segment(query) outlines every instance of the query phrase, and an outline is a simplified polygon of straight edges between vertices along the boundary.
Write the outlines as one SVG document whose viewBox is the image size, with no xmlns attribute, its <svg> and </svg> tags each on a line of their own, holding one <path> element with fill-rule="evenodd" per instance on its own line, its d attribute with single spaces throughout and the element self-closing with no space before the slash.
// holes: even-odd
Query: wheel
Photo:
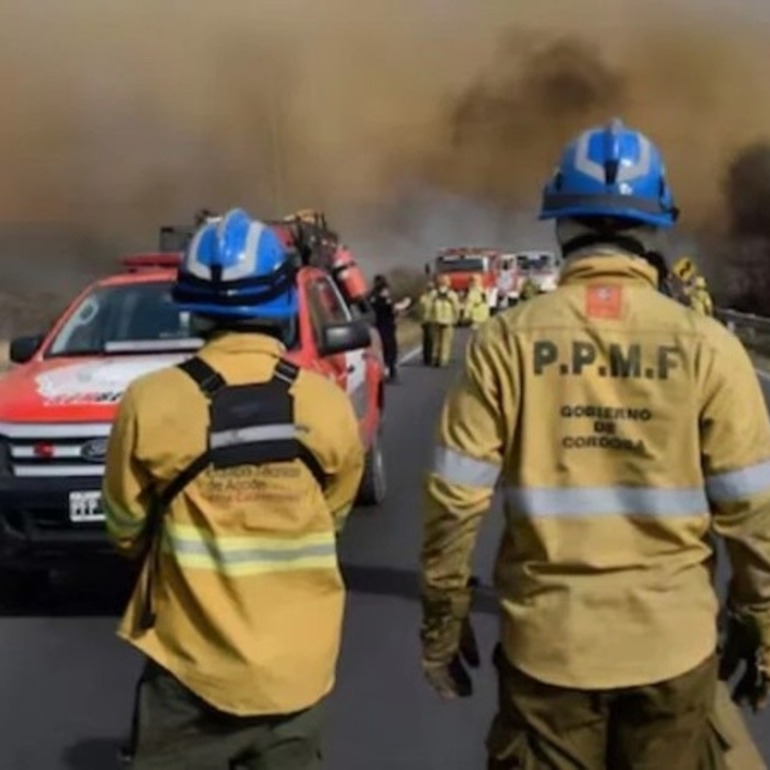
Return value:
<svg viewBox="0 0 770 770">
<path fill-rule="evenodd" d="M 357 503 L 364 506 L 375 506 L 380 504 L 384 501 L 386 494 L 386 478 L 385 465 L 380 434 L 378 432 L 366 454 L 364 471 L 358 494 Z"/>
</svg>

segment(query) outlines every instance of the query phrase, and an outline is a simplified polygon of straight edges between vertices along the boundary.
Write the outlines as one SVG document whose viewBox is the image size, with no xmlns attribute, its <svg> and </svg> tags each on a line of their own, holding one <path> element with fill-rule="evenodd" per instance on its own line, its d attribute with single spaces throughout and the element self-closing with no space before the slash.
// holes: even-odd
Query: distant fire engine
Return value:
<svg viewBox="0 0 770 770">
<path fill-rule="evenodd" d="M 426 272 L 434 276 L 446 276 L 452 289 L 462 296 L 466 294 L 473 278 L 477 276 L 481 279 L 481 285 L 486 295 L 488 304 L 493 313 L 498 307 L 498 281 L 500 270 L 500 252 L 494 249 L 475 247 L 444 248 L 438 252 L 432 264 L 426 265 Z"/>
<path fill-rule="evenodd" d="M 514 256 L 517 272 L 516 297 L 527 277 L 531 278 L 538 287 L 540 293 L 546 293 L 555 290 L 557 286 L 562 261 L 560 257 L 552 252 L 540 250 L 515 252 Z"/>
</svg>

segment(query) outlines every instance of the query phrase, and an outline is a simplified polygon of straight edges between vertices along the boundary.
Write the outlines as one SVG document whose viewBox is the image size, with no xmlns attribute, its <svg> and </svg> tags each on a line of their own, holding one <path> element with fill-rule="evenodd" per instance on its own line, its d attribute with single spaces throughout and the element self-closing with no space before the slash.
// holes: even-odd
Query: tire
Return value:
<svg viewBox="0 0 770 770">
<path fill-rule="evenodd" d="M 387 487 L 385 465 L 380 434 L 378 432 L 366 454 L 364 471 L 357 498 L 357 504 L 368 507 L 380 505 L 385 499 Z"/>
</svg>

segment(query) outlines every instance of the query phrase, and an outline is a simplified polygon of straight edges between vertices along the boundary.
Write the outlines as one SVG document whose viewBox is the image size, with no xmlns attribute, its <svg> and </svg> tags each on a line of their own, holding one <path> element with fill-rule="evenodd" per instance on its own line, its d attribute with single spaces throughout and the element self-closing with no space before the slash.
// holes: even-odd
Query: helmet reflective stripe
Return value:
<svg viewBox="0 0 770 770">
<path fill-rule="evenodd" d="M 595 128 L 585 132 L 565 148 L 561 161 L 553 177 L 544 188 L 540 218 L 616 217 L 660 227 L 670 227 L 676 220 L 678 214 L 666 181 L 665 166 L 658 150 L 650 140 L 639 132 L 628 129 L 618 120 L 603 128 Z"/>
<path fill-rule="evenodd" d="M 608 158 L 617 159 L 619 163 L 615 179 L 617 183 L 630 181 L 650 174 L 651 170 L 652 154 L 651 144 L 646 137 L 639 135 L 639 157 L 634 163 L 625 158 L 625 162 L 620 162 L 621 153 L 617 142 L 607 154 Z M 580 136 L 577 142 L 575 153 L 575 169 L 603 184 L 607 182 L 606 166 L 590 158 L 589 151 L 591 140 L 595 134 L 591 131 L 587 131 Z M 607 142 L 608 137 L 604 136 Z"/>
<path fill-rule="evenodd" d="M 204 223 L 195 234 L 180 266 L 173 294 L 181 308 L 193 313 L 215 317 L 283 319 L 295 316 L 298 310 L 294 265 L 275 232 L 264 223 L 251 219 L 244 210 L 234 209 L 226 214 L 220 221 Z"/>
<path fill-rule="evenodd" d="M 641 177 L 648 176 L 652 170 L 652 149 L 648 138 L 639 135 L 639 159 L 634 163 L 630 163 L 620 164 L 616 178 L 616 181 L 620 183 L 634 180 Z"/>
<path fill-rule="evenodd" d="M 253 276 L 257 269 L 258 246 L 261 237 L 266 228 L 261 222 L 251 221 L 248 226 L 247 236 L 244 245 L 234 263 L 223 267 L 221 274 L 221 281 L 235 281 L 245 279 Z M 214 234 L 219 242 L 226 241 L 230 216 L 241 212 L 230 212 L 217 223 L 215 232 L 210 228 L 203 227 L 196 233 L 190 245 L 187 257 L 185 261 L 185 270 L 195 276 L 204 280 L 214 280 L 210 265 L 200 260 L 205 237 Z"/>
</svg>

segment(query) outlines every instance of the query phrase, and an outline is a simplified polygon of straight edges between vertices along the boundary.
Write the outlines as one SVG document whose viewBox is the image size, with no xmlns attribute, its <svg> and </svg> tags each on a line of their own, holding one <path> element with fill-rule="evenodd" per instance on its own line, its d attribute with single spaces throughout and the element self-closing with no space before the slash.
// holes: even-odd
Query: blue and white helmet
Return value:
<svg viewBox="0 0 770 770">
<path fill-rule="evenodd" d="M 587 130 L 566 147 L 554 176 L 544 188 L 540 219 L 556 219 L 592 217 L 617 217 L 662 228 L 673 227 L 678 215 L 666 178 L 666 172 L 662 157 L 656 146 L 643 134 L 625 127 L 621 120 L 614 120 L 608 126 Z"/>
<path fill-rule="evenodd" d="M 287 319 L 297 314 L 296 268 L 277 236 L 269 226 L 252 218 L 242 209 L 232 209 L 219 219 L 205 222 L 195 234 L 183 258 L 173 290 L 173 298 L 185 311 L 217 318 L 242 319 Z"/>
</svg>

